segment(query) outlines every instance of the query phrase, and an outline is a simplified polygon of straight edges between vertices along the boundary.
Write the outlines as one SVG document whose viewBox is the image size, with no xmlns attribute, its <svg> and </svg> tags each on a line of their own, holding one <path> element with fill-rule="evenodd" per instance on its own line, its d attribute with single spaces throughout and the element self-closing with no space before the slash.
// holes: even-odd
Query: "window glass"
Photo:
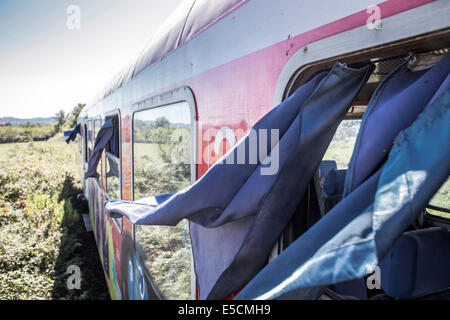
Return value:
<svg viewBox="0 0 450 320">
<path fill-rule="evenodd" d="M 174 105 L 161 107 L 153 109 L 142 111 L 135 114 L 133 122 L 134 176 L 134 193 L 135 201 L 143 197 L 165 193 L 174 193 L 190 185 L 190 149 L 191 143 L 190 139 L 192 122 L 189 108 L 187 103 L 180 103 Z"/>
<path fill-rule="evenodd" d="M 95 140 L 101 128 L 101 120 L 102 119 L 98 118 L 93 121 L 93 125 L 92 150 L 93 150 L 95 144 Z M 97 174 L 99 179 L 101 175 L 102 161 L 100 161 L 100 162 L 96 169 Z"/>
<path fill-rule="evenodd" d="M 96 137 L 97 137 L 98 133 L 101 128 L 101 122 L 100 118 L 99 118 L 94 121 L 94 142 Z"/>
<path fill-rule="evenodd" d="M 105 119 L 113 119 L 114 131 L 112 138 L 108 144 L 106 148 L 106 188 L 106 193 L 110 199 L 121 199 L 120 173 L 121 169 L 120 161 L 119 142 L 120 144 L 119 134 L 120 136 L 119 127 L 119 119 L 118 115 L 114 115 Z"/>
<path fill-rule="evenodd" d="M 106 120 L 112 119 L 114 129 L 112 137 L 105 150 L 117 158 L 120 158 L 120 134 L 119 129 L 120 131 L 119 124 L 119 117 L 120 116 L 116 115 L 111 117 L 106 117 Z"/>
<path fill-rule="evenodd" d="M 120 164 L 119 159 L 115 157 L 108 153 L 106 153 L 106 190 L 107 194 L 110 199 L 121 199 L 120 184 Z"/>
<path fill-rule="evenodd" d="M 133 123 L 134 181 L 134 192 L 135 200 L 148 196 L 166 193 L 174 193 L 190 185 L 191 179 L 190 163 L 191 159 L 191 131 L 193 127 L 189 105 L 184 102 L 138 112 L 134 114 Z M 136 246 L 153 281 L 164 298 L 171 299 L 191 299 L 191 248 L 188 222 L 184 220 L 174 227 L 162 226 L 135 226 L 135 234 Z"/>
<path fill-rule="evenodd" d="M 360 119 L 356 120 L 346 120 L 342 121 L 337 130 L 324 156 L 323 160 L 332 160 L 336 161 L 337 166 L 338 170 L 347 169 L 353 152 L 356 140 L 359 130 L 361 124 L 361 120 Z"/>
</svg>

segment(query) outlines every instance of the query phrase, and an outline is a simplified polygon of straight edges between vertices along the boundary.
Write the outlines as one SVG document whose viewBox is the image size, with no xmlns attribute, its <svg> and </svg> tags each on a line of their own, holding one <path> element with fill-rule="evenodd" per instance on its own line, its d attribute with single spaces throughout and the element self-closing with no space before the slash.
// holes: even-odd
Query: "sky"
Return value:
<svg viewBox="0 0 450 320">
<path fill-rule="evenodd" d="M 163 22 L 183 0 L 4 0 L 0 0 L 0 117 L 11 116 L 22 118 L 43 117 L 52 116 L 61 109 L 68 113 L 79 103 L 89 103 L 111 78 L 135 58 Z"/>
</svg>

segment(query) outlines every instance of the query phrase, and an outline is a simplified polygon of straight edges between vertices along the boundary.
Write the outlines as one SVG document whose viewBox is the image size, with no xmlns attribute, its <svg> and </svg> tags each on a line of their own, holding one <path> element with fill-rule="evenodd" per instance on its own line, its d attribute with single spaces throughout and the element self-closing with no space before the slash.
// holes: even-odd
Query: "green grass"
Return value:
<svg viewBox="0 0 450 320">
<path fill-rule="evenodd" d="M 135 199 L 139 199 L 146 196 L 155 195 L 165 193 L 174 193 L 190 185 L 190 164 L 175 163 L 171 161 L 171 157 L 173 146 L 164 144 L 140 143 L 134 143 L 134 183 Z"/>
<path fill-rule="evenodd" d="M 337 169 L 347 169 L 352 155 L 361 122 L 360 120 L 345 120 L 339 125 L 333 138 L 324 156 L 323 160 L 335 160 L 337 165 Z"/>
<path fill-rule="evenodd" d="M 75 161 L 75 145 L 66 145 L 61 137 L 45 142 L 36 142 L 9 144 L 0 144 L 0 299 L 98 299 L 107 298 L 108 294 L 92 234 L 85 232 L 78 212 L 87 211 L 85 204 L 76 200 L 76 196 L 81 190 L 81 183 L 76 173 L 77 169 Z M 68 266 L 73 264 L 79 266 L 82 274 L 80 290 L 69 290 L 66 286 L 66 281 L 69 275 L 66 271 Z"/>
<path fill-rule="evenodd" d="M 162 158 L 161 157 L 159 149 L 159 145 L 154 143 L 134 143 L 133 148 L 134 146 L 134 153 L 135 157 L 140 157 L 145 156 L 148 161 L 153 163 L 157 163 L 159 164 L 163 162 Z"/>
<path fill-rule="evenodd" d="M 347 169 L 354 147 L 356 141 L 356 137 L 351 137 L 343 140 L 337 141 L 335 140 L 331 142 L 322 160 L 335 160 L 337 165 L 337 169 Z"/>
<path fill-rule="evenodd" d="M 0 143 L 13 143 L 17 142 L 40 141 L 44 141 L 52 137 L 55 133 L 55 125 L 28 125 L 30 126 L 22 125 L 14 125 L 12 126 L 0 126 Z"/>
<path fill-rule="evenodd" d="M 190 299 L 190 285 L 191 245 L 189 237 L 188 221 L 184 220 L 176 226 L 135 226 L 135 237 L 144 258 L 144 263 L 154 282 L 165 297 L 171 299 Z M 142 143 L 135 143 L 134 147 L 135 193 L 136 199 L 146 196 L 167 193 L 174 193 L 190 185 L 190 165 L 173 163 L 170 156 L 174 146 L 166 144 Z"/>
</svg>

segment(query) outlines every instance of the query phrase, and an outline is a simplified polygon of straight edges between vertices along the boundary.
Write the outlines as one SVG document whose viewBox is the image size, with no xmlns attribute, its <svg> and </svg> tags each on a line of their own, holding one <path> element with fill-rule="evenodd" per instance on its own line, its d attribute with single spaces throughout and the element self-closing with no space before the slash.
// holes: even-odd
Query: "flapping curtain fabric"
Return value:
<svg viewBox="0 0 450 320">
<path fill-rule="evenodd" d="M 109 216 L 115 217 L 126 216 L 133 224 L 175 225 L 184 218 L 190 220 L 194 264 L 201 299 L 222 299 L 243 286 L 264 266 L 271 248 L 289 221 L 307 187 L 337 128 L 361 88 L 366 82 L 372 71 L 370 66 L 360 69 L 352 69 L 338 63 L 328 72 L 320 73 L 255 124 L 250 133 L 222 158 L 215 163 L 202 178 L 189 187 L 173 195 L 146 198 L 135 202 L 113 200 L 106 203 L 106 211 Z M 266 158 L 251 162 L 252 150 L 256 146 L 258 156 L 262 148 L 268 151 Z M 273 134 L 276 129 L 280 138 L 278 143 L 274 143 Z"/>
<path fill-rule="evenodd" d="M 95 140 L 94 147 L 93 151 L 88 161 L 88 168 L 85 174 L 85 179 L 91 177 L 95 177 L 98 175 L 96 171 L 99 162 L 103 151 L 107 146 L 113 137 L 115 131 L 117 131 L 117 125 L 114 124 L 112 119 L 107 119 L 99 131 Z"/>
<path fill-rule="evenodd" d="M 406 70 L 406 63 L 398 69 L 378 87 L 370 102 L 363 121 L 352 158 L 346 183 L 347 196 L 260 272 L 239 294 L 235 299 L 317 299 L 328 285 L 360 279 L 371 273 L 405 230 L 413 223 L 435 193 L 450 175 L 450 150 L 448 146 L 450 139 L 450 94 L 448 77 L 450 65 L 449 56 L 445 56 L 440 63 L 428 71 L 413 72 Z"/>
<path fill-rule="evenodd" d="M 410 126 L 424 108 L 445 90 L 450 86 L 450 55 L 444 56 L 434 68 L 417 68 L 416 64 L 420 63 L 415 55 L 409 55 L 406 61 L 381 82 L 374 93 L 363 117 L 361 126 L 346 176 L 343 195 L 345 197 L 371 175 L 385 161 L 394 140 L 400 131 Z M 340 293 L 357 296 L 362 299 L 367 298 L 364 278 L 350 283 L 336 285 L 336 291 Z M 434 56 L 435 60 L 439 57 Z"/>
<path fill-rule="evenodd" d="M 75 140 L 76 136 L 80 133 L 81 126 L 82 125 L 78 124 L 71 130 L 64 131 L 64 136 L 67 137 L 65 141 L 66 141 L 67 144 Z"/>
<path fill-rule="evenodd" d="M 346 177 L 344 196 L 348 194 L 372 174 L 379 164 L 385 160 L 395 138 L 400 131 L 410 126 L 424 108 L 445 90 L 450 84 L 450 54 L 448 54 L 436 65 L 430 69 L 413 72 L 409 70 L 408 65 L 409 59 L 388 76 L 378 87 L 371 100 L 364 115 L 359 133 Z"/>
</svg>

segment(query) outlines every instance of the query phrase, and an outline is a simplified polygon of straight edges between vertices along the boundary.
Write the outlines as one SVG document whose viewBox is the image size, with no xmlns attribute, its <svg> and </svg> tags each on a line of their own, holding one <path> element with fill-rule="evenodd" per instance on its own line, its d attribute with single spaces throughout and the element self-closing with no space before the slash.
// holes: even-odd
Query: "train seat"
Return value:
<svg viewBox="0 0 450 320">
<path fill-rule="evenodd" d="M 381 287 L 388 296 L 399 299 L 415 299 L 447 290 L 450 286 L 450 231 L 444 228 L 436 227 L 421 229 L 403 233 L 392 248 L 380 263 L 381 279 Z"/>
<path fill-rule="evenodd" d="M 332 160 L 322 160 L 314 178 L 314 181 L 318 199 L 321 216 L 325 214 L 341 200 L 343 192 L 346 174 L 347 170 L 338 170 L 337 168 L 336 161 Z"/>
</svg>

